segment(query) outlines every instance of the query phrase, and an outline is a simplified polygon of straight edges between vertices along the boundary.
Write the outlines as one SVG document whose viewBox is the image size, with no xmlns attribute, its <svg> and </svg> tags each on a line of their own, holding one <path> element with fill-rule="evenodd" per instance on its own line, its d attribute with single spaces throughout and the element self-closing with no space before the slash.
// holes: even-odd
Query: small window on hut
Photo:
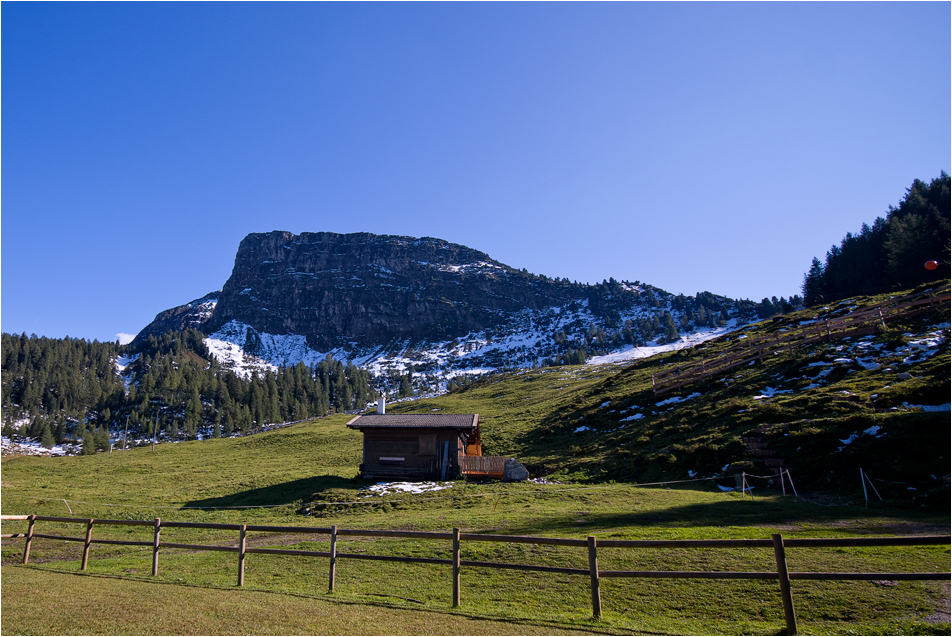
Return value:
<svg viewBox="0 0 952 637">
<path fill-rule="evenodd" d="M 419 436 L 419 451 L 420 455 L 436 455 L 437 451 L 437 443 L 435 434 L 423 434 Z"/>
<path fill-rule="evenodd" d="M 406 459 L 403 457 L 390 457 L 380 456 L 379 461 L 381 465 L 402 465 Z"/>
</svg>

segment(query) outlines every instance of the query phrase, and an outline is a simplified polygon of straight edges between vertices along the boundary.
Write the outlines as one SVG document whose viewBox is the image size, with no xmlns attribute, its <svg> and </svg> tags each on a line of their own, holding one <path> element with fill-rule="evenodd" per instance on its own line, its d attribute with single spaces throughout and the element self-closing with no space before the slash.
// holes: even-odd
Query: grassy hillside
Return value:
<svg viewBox="0 0 952 637">
<path fill-rule="evenodd" d="M 703 356 L 709 361 L 733 342 L 785 329 L 882 300 L 877 297 L 847 300 L 819 311 L 806 310 L 761 323 L 695 348 L 618 365 L 541 368 L 494 376 L 438 398 L 389 405 L 390 412 L 480 413 L 484 453 L 517 457 L 537 476 L 576 482 L 653 482 L 717 476 L 729 487 L 734 473 L 773 474 L 740 440 L 744 434 L 757 430 L 784 461 L 802 491 L 831 491 L 858 497 L 862 491 L 858 468 L 863 468 L 889 503 L 925 505 L 948 511 L 949 411 L 932 412 L 905 405 L 938 405 L 948 402 L 950 393 L 949 323 L 945 314 L 922 314 L 903 324 L 892 323 L 879 335 L 835 341 L 784 353 L 729 372 L 722 378 L 658 396 L 652 392 L 652 375 Z M 3 504 L 28 495 L 57 499 L 196 507 L 287 506 L 299 508 L 310 500 L 348 500 L 360 484 L 353 481 L 360 461 L 360 434 L 342 426 L 351 417 L 343 414 L 247 438 L 156 445 L 156 449 L 68 458 L 4 458 Z"/>
<path fill-rule="evenodd" d="M 656 397 L 652 390 L 652 374 L 705 357 L 708 361 L 737 340 L 785 331 L 805 321 L 823 320 L 885 299 L 874 297 L 846 300 L 821 310 L 805 310 L 764 322 L 702 346 L 623 365 L 546 368 L 495 377 L 437 399 L 393 406 L 392 412 L 479 412 L 486 455 L 512 455 L 523 461 L 534 474 L 590 480 L 655 481 L 740 472 L 774 473 L 748 452 L 740 437 L 763 427 L 769 445 L 783 458 L 798 484 L 844 492 L 860 492 L 859 467 L 874 478 L 884 498 L 947 507 L 950 439 L 949 412 L 928 412 L 904 405 L 947 405 L 951 393 L 948 312 L 921 315 L 904 322 L 892 323 L 879 335 L 840 340 L 787 352 L 725 374 L 724 378 Z M 878 426 L 873 434 L 861 433 Z"/>
<path fill-rule="evenodd" d="M 175 443 L 92 456 L 2 458 L 2 512 L 89 517 L 436 530 L 447 529 L 561 537 L 648 538 L 803 537 L 949 533 L 948 498 L 942 478 L 948 472 L 949 415 L 906 408 L 880 412 L 842 398 L 845 390 L 882 408 L 945 403 L 949 397 L 948 317 L 926 316 L 881 335 L 789 353 L 735 371 L 723 380 L 686 388 L 679 403 L 651 392 L 651 374 L 701 354 L 693 350 L 611 367 L 560 367 L 496 376 L 441 398 L 391 405 L 393 411 L 480 412 L 485 453 L 516 456 L 533 471 L 563 484 L 454 482 L 442 491 L 373 497 L 356 478 L 361 436 L 343 426 L 351 416 L 343 414 L 244 438 Z M 772 634 L 784 626 L 775 583 L 763 581 L 607 580 L 602 583 L 604 618 L 593 623 L 585 578 L 464 568 L 462 608 L 450 609 L 446 567 L 343 560 L 338 568 L 338 593 L 326 594 L 326 559 L 250 555 L 244 590 L 235 590 L 235 555 L 164 550 L 158 579 L 149 577 L 149 548 L 94 546 L 88 575 L 77 575 L 80 545 L 38 539 L 29 568 L 18 567 L 22 540 L 3 540 L 3 633 L 212 633 L 327 633 L 551 633 Z M 796 582 L 794 594 L 804 634 L 948 634 L 948 623 L 927 623 L 948 601 L 947 583 Z M 789 551 L 790 570 L 948 571 L 949 547 Z M 771 551 L 607 551 L 599 557 L 602 569 L 755 570 L 771 567 Z M 806 500 L 774 494 L 757 482 L 756 499 L 719 491 L 717 484 L 734 485 L 727 465 L 762 472 L 739 438 L 760 425 L 775 425 L 766 438 L 783 453 Z M 462 558 L 585 568 L 585 553 L 557 547 L 469 543 Z M 376 554 L 447 557 L 450 547 L 444 542 L 349 537 L 340 550 Z M 180 529 L 163 532 L 165 541 L 235 544 L 234 532 Z M 878 483 L 887 503 L 862 506 L 858 466 L 877 479 L 911 484 Z M 282 617 L 299 616 L 302 604 L 317 609 L 311 617 L 273 623 L 239 611 L 249 605 L 271 604 Z M 305 536 L 255 536 L 250 543 L 324 550 L 327 544 Z M 147 530 L 97 526 L 97 538 L 148 539 Z M 720 479 L 655 488 L 635 486 L 632 481 L 686 480 L 690 471 Z M 816 314 L 804 313 L 747 329 L 746 334 L 782 329 Z M 150 613 L 108 613 L 133 597 Z M 43 533 L 81 534 L 77 527 L 45 523 Z M 924 349 L 915 344 L 924 334 L 934 334 Z M 706 343 L 705 357 L 726 344 Z M 181 622 L 183 604 L 195 618 Z M 896 376 L 907 369 L 913 377 L 901 382 Z M 877 345 L 878 370 L 869 365 Z M 5 534 L 20 528 L 4 523 Z"/>
</svg>

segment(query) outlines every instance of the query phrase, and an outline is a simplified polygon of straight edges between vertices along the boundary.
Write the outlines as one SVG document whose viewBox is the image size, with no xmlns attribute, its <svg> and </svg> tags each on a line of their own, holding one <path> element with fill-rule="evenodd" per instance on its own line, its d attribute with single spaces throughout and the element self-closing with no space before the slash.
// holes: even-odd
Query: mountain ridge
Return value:
<svg viewBox="0 0 952 637">
<path fill-rule="evenodd" d="M 212 341 L 227 344 L 213 351 L 241 349 L 230 354 L 233 364 L 268 365 L 312 363 L 328 354 L 375 368 L 377 375 L 393 370 L 444 371 L 453 358 L 457 369 L 492 369 L 535 366 L 560 362 L 578 362 L 593 354 L 607 354 L 640 345 L 658 345 L 677 342 L 685 335 L 742 324 L 759 317 L 756 304 L 703 292 L 694 297 L 675 296 L 647 284 L 608 280 L 598 284 L 580 284 L 517 270 L 473 248 L 438 239 L 364 233 L 345 234 L 272 232 L 248 234 L 239 245 L 232 274 L 219 291 L 161 313 L 136 336 L 136 341 L 189 327 L 201 330 Z"/>
</svg>

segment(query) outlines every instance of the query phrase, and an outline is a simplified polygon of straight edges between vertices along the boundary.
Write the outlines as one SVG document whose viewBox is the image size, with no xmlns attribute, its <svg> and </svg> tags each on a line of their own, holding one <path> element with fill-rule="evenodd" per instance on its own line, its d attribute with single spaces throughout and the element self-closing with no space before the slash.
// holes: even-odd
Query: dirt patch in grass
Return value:
<svg viewBox="0 0 952 637">
<path fill-rule="evenodd" d="M 942 588 L 943 593 L 938 600 L 938 607 L 935 612 L 925 617 L 925 621 L 931 624 L 947 623 L 950 622 L 950 582 L 944 582 Z"/>
</svg>

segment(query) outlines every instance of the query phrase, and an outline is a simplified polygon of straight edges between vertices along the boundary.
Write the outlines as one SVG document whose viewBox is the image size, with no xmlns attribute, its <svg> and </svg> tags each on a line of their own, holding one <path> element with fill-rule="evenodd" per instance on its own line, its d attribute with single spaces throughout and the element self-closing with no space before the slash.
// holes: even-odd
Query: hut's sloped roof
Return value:
<svg viewBox="0 0 952 637">
<path fill-rule="evenodd" d="M 442 428 L 462 430 L 469 430 L 478 426 L 478 414 L 370 414 L 357 416 L 348 422 L 347 426 L 354 429 L 381 428 Z"/>
</svg>

